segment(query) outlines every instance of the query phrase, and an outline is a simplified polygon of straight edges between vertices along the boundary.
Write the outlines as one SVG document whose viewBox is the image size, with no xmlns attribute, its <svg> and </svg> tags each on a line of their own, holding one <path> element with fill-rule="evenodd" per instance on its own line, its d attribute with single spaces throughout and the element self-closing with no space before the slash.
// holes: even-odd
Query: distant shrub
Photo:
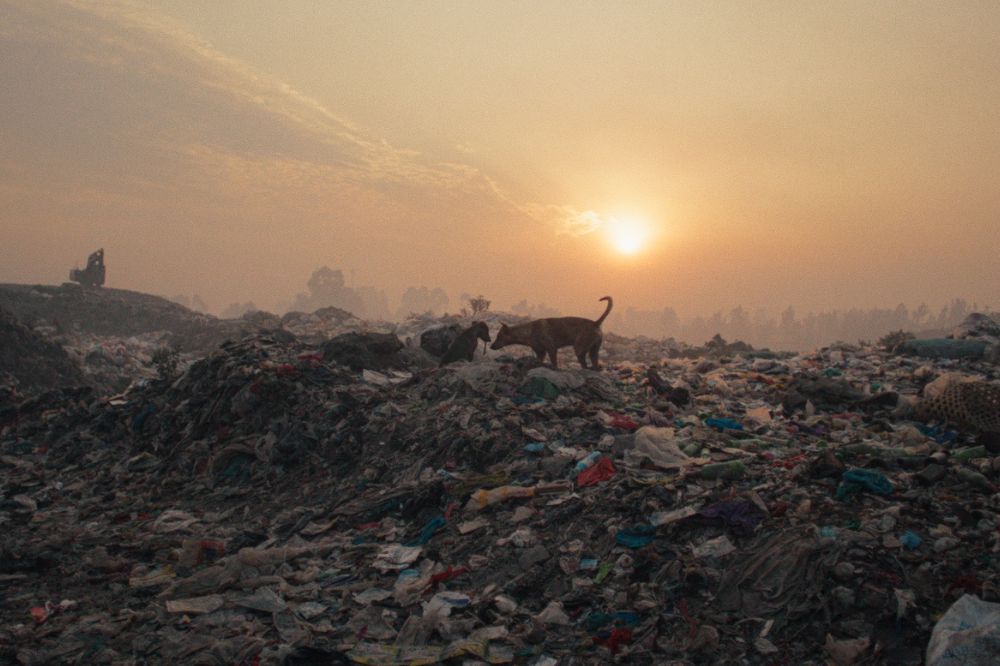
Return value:
<svg viewBox="0 0 1000 666">
<path fill-rule="evenodd" d="M 889 333 L 882 337 L 878 341 L 878 345 L 887 351 L 892 351 L 907 341 L 915 339 L 914 333 L 902 330 L 898 330 Z"/>
<path fill-rule="evenodd" d="M 486 299 L 483 295 L 480 295 L 475 298 L 470 298 L 469 303 L 473 315 L 488 311 L 491 304 L 490 300 Z"/>
</svg>

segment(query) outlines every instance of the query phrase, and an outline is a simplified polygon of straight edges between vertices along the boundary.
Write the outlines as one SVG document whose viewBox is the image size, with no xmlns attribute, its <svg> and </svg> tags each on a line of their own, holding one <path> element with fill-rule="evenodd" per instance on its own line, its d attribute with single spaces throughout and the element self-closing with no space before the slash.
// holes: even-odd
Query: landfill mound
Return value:
<svg viewBox="0 0 1000 666">
<path fill-rule="evenodd" d="M 12 387 L 25 392 L 31 392 L 84 383 L 83 373 L 62 347 L 45 339 L 21 323 L 10 313 L 0 307 L 0 386 Z"/>
<path fill-rule="evenodd" d="M 123 338 L 158 332 L 169 332 L 169 344 L 190 352 L 209 352 L 226 340 L 240 337 L 253 329 L 237 320 L 221 320 L 209 315 L 195 312 L 161 297 L 122 289 L 90 288 L 68 283 L 59 286 L 0 284 L 0 305 L 28 325 L 48 328 L 53 335 L 88 334 L 96 336 Z"/>
<path fill-rule="evenodd" d="M 105 394 L 121 392 L 134 381 L 147 381 L 158 377 L 156 353 L 166 350 L 176 351 L 181 366 L 213 351 L 225 342 L 268 331 L 288 339 L 299 338 L 306 342 L 317 344 L 342 334 L 378 326 L 364 322 L 348 312 L 332 307 L 322 308 L 313 313 L 291 312 L 282 317 L 261 311 L 250 312 L 238 319 L 222 319 L 196 312 L 157 296 L 119 289 L 87 288 L 72 284 L 54 286 L 0 285 L 0 308 L 6 308 L 29 327 L 28 334 L 49 343 L 44 354 L 69 357 L 71 363 L 49 373 L 42 372 L 38 381 L 19 383 L 24 392 L 64 385 L 90 385 Z M 36 375 L 27 361 L 20 364 L 21 375 L 32 377 Z M 11 382 L 0 376 L 0 385 Z M 391 330 L 390 325 L 380 325 L 383 330 Z"/>
<path fill-rule="evenodd" d="M 0 663 L 380 664 L 489 663 L 543 664 L 922 663 L 937 619 L 965 594 L 996 603 L 1000 538 L 1000 458 L 974 433 L 944 421 L 916 422 L 914 406 L 955 377 L 995 387 L 996 366 L 982 359 L 927 359 L 844 345 L 810 354 L 758 357 L 750 350 L 685 359 L 649 341 L 614 340 L 614 359 L 604 370 L 550 369 L 529 356 L 498 355 L 436 368 L 394 335 L 355 331 L 315 345 L 277 330 L 229 342 L 170 377 L 152 378 L 110 398 L 87 388 L 54 390 L 25 400 L 0 396 Z M 941 631 L 933 654 L 949 653 Z M 971 625 L 964 619 L 949 624 L 949 633 Z"/>
</svg>

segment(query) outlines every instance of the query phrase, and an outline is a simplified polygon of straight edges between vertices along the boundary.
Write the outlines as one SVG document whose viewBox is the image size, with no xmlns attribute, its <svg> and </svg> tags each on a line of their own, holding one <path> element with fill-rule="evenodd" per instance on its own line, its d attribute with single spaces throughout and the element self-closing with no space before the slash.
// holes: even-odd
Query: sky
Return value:
<svg viewBox="0 0 1000 666">
<path fill-rule="evenodd" d="M 0 0 L 0 282 L 59 283 L 96 248 L 105 247 L 109 286 L 165 295 L 198 294 L 214 309 L 249 300 L 268 310 L 291 300 L 319 265 L 343 269 L 350 285 L 383 287 L 394 300 L 410 285 L 444 288 L 457 303 L 458 293 L 484 294 L 500 309 L 524 299 L 595 318 L 610 294 L 618 307 L 673 308 L 685 316 L 745 308 L 817 310 L 945 303 L 956 296 L 996 306 L 1000 300 L 1000 2 L 593 2 L 586 1 L 428 2 L 187 0 L 114 2 Z"/>
</svg>

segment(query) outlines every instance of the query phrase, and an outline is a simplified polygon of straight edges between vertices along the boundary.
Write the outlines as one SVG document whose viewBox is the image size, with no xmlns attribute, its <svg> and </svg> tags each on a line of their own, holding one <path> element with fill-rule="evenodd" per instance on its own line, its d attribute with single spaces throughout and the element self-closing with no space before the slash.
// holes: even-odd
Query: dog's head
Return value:
<svg viewBox="0 0 1000 666">
<path fill-rule="evenodd" d="M 508 326 L 505 324 L 501 324 L 501 326 L 497 333 L 494 341 L 490 348 L 494 350 L 498 350 L 511 343 L 511 335 Z"/>
<path fill-rule="evenodd" d="M 473 326 L 477 338 L 485 342 L 491 342 L 488 325 L 484 322 L 476 322 Z"/>
</svg>

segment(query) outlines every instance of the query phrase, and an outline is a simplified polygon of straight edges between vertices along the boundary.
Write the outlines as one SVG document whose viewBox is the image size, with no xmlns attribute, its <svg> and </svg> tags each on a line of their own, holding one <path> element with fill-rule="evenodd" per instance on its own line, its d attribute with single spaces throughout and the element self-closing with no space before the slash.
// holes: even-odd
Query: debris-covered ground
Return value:
<svg viewBox="0 0 1000 666">
<path fill-rule="evenodd" d="M 84 386 L 33 394 L 0 392 L 0 663 L 39 664 L 425 664 L 436 663 L 597 664 L 800 664 L 923 663 L 935 624 L 962 597 L 955 611 L 988 618 L 999 600 L 1000 450 L 985 428 L 1000 420 L 996 363 L 981 357 L 929 359 L 843 345 L 808 354 L 775 354 L 713 342 L 699 355 L 608 335 L 602 372 L 577 369 L 567 349 L 562 370 L 539 366 L 533 357 L 489 356 L 440 368 L 419 345 L 420 326 L 399 338 L 386 332 L 322 336 L 323 316 L 296 315 L 300 336 L 284 326 L 231 341 L 167 378 L 147 377 L 113 397 Z M 946 404 L 929 417 L 918 404 L 970 379 L 980 384 L 976 405 Z M 976 646 L 940 643 L 935 663 L 974 663 Z M 958 634 L 977 621 L 955 615 Z"/>
<path fill-rule="evenodd" d="M 84 384 L 83 372 L 80 367 L 61 346 L 47 339 L 18 320 L 10 313 L 0 307 L 0 386 L 21 386 L 27 391 L 36 391 L 68 384 Z"/>
</svg>

